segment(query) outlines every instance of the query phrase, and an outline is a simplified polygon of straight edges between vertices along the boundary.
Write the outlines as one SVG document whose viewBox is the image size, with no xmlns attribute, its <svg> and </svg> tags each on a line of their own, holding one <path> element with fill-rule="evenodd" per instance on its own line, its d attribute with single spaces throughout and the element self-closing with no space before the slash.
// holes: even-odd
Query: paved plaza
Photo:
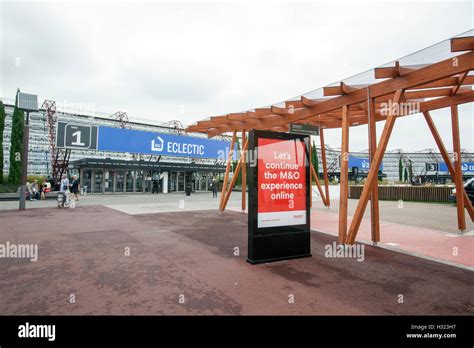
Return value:
<svg viewBox="0 0 474 348">
<path fill-rule="evenodd" d="M 0 243 L 38 244 L 38 260 L 7 258 L 0 259 L 0 285 L 2 292 L 0 307 L 2 314 L 309 314 L 474 314 L 474 272 L 464 265 L 458 267 L 382 247 L 375 247 L 365 243 L 364 259 L 326 257 L 326 248 L 336 240 L 331 231 L 331 219 L 337 218 L 337 200 L 328 211 L 315 200 L 312 217 L 312 229 L 325 228 L 322 232 L 312 231 L 312 257 L 254 266 L 247 263 L 247 215 L 240 211 L 240 193 L 233 193 L 227 212 L 217 214 L 218 199 L 212 199 L 212 194 L 202 193 L 187 197 L 183 194 L 149 195 L 84 196 L 75 209 L 57 209 L 54 201 L 29 202 L 28 210 L 22 212 L 6 208 L 15 202 L 2 202 Z M 447 237 L 455 223 L 455 207 L 448 205 L 411 203 L 418 208 L 415 214 L 410 203 L 397 215 L 388 213 L 395 202 L 381 202 L 381 218 L 400 219 L 388 224 L 415 227 L 426 213 L 426 228 L 451 242 L 464 238 L 472 242 L 472 236 Z M 439 219 L 437 231 L 431 229 L 434 218 Z M 360 237 L 366 238 L 362 226 Z M 416 228 L 406 232 L 416 233 Z M 446 213 L 437 214 L 437 209 Z"/>
</svg>

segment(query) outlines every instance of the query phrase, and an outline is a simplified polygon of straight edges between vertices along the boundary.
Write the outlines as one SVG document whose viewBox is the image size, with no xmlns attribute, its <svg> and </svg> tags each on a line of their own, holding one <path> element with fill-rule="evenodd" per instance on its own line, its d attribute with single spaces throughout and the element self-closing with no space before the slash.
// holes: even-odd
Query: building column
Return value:
<svg viewBox="0 0 474 348">
<path fill-rule="evenodd" d="M 166 171 L 162 173 L 163 177 L 162 182 L 162 192 L 164 193 L 168 193 L 168 171 Z"/>
<path fill-rule="evenodd" d="M 80 185 L 84 190 L 84 172 L 83 168 L 80 168 L 79 171 L 79 175 Z M 86 194 L 88 193 L 86 192 L 85 192 Z"/>
<path fill-rule="evenodd" d="M 136 171 L 131 172 L 133 173 L 132 179 L 133 181 L 133 193 L 136 193 Z"/>
<path fill-rule="evenodd" d="M 92 169 L 91 174 L 91 194 L 94 194 L 95 189 L 94 185 L 95 187 L 95 171 L 96 170 Z"/>
<path fill-rule="evenodd" d="M 124 170 L 123 173 L 123 193 L 126 193 L 127 181 L 127 175 L 128 171 Z"/>
<path fill-rule="evenodd" d="M 102 193 L 105 194 L 105 187 L 106 179 L 105 175 L 106 171 L 103 167 L 102 172 Z"/>
<path fill-rule="evenodd" d="M 116 191 L 116 178 L 117 174 L 116 170 L 114 170 L 113 175 L 113 192 L 115 195 Z"/>
</svg>

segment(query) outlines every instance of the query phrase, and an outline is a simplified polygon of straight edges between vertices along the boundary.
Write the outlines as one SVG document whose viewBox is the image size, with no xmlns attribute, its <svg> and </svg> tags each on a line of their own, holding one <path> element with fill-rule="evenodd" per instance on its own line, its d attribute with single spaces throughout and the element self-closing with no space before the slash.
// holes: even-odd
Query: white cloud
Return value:
<svg viewBox="0 0 474 348">
<path fill-rule="evenodd" d="M 0 96 L 13 97 L 17 87 L 27 92 L 36 93 L 43 99 L 93 104 L 96 110 L 109 112 L 126 111 L 130 116 L 165 121 L 179 119 L 186 124 L 211 116 L 269 105 L 315 89 L 382 64 L 472 28 L 473 9 L 472 2 L 447 2 L 357 3 L 325 2 L 292 4 L 282 3 L 192 3 L 123 2 L 27 3 L 1 2 L 1 69 Z M 435 146 L 421 117 L 417 120 L 402 119 L 397 122 L 389 147 L 416 150 Z M 462 106 L 460 110 L 462 147 L 473 149 L 473 106 Z M 351 150 L 367 149 L 366 126 L 351 128 Z M 434 117 L 448 145 L 451 132 L 447 112 L 437 112 Z M 339 130 L 327 130 L 326 140 L 331 146 L 339 147 Z M 21 68 L 15 68 L 15 57 L 21 57 Z"/>
</svg>

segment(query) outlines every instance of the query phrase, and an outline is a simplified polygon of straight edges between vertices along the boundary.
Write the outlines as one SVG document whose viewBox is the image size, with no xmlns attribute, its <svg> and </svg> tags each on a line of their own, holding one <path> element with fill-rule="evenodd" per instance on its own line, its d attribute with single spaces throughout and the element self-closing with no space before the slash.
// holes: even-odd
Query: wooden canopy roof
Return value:
<svg viewBox="0 0 474 348">
<path fill-rule="evenodd" d="M 343 108 L 346 108 L 350 127 L 368 123 L 368 100 L 375 100 L 375 121 L 385 120 L 388 116 L 384 110 L 399 90 L 404 90 L 403 99 L 405 105 L 413 105 L 414 107 L 401 110 L 398 116 L 404 116 L 415 113 L 428 111 L 474 101 L 474 92 L 471 87 L 474 83 L 474 29 L 377 68 L 365 72 L 323 88 L 318 89 L 292 99 L 266 107 L 208 118 L 187 127 L 186 131 L 206 133 L 210 137 L 229 132 L 256 129 L 280 131 L 288 131 L 290 123 L 317 125 L 323 128 L 341 128 Z"/>
</svg>

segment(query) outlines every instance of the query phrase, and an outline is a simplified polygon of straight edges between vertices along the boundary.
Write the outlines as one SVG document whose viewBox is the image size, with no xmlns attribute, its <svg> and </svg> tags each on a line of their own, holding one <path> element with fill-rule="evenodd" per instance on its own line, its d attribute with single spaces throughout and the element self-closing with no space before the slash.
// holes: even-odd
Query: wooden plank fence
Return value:
<svg viewBox="0 0 474 348">
<path fill-rule="evenodd" d="M 400 200 L 409 201 L 432 202 L 448 202 L 453 187 L 440 187 L 432 186 L 434 187 L 424 186 L 379 186 L 378 188 L 379 200 Z M 357 199 L 360 198 L 363 186 L 353 186 L 355 185 L 349 187 L 349 197 Z"/>
</svg>

